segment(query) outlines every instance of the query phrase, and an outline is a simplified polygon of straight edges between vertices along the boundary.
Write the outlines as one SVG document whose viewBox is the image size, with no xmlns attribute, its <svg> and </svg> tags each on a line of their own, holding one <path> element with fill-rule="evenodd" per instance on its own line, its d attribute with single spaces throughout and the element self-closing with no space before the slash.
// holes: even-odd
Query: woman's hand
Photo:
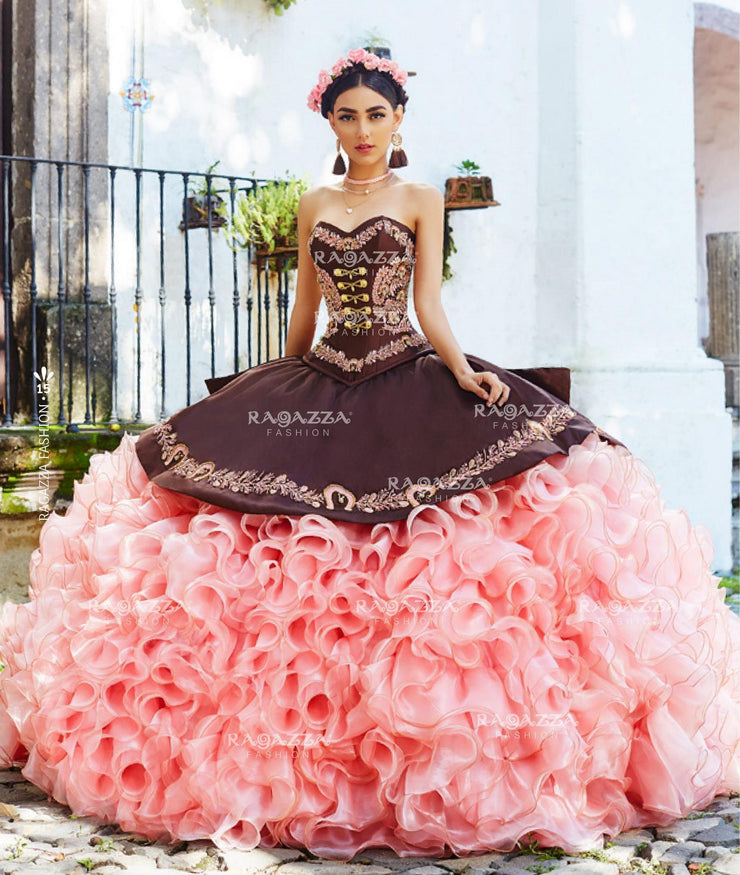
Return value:
<svg viewBox="0 0 740 875">
<path fill-rule="evenodd" d="M 486 400 L 487 407 L 495 403 L 502 405 L 507 401 L 511 389 L 490 371 L 471 371 L 456 377 L 461 388 L 472 392 Z M 486 386 L 491 387 L 486 390 Z"/>
</svg>

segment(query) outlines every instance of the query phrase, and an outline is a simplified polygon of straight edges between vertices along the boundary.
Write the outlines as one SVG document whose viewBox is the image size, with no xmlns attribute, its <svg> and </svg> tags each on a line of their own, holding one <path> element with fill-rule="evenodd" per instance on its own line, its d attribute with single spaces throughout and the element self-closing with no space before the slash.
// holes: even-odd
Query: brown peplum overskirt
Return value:
<svg viewBox="0 0 740 875">
<path fill-rule="evenodd" d="M 162 486 L 232 510 L 264 514 L 320 514 L 334 519 L 373 523 L 404 518 L 417 504 L 434 503 L 517 474 L 555 453 L 563 453 L 594 431 L 614 445 L 624 445 L 569 405 L 569 371 L 564 368 L 505 369 L 469 353 L 465 355 L 473 369 L 495 372 L 511 389 L 506 406 L 487 408 L 481 398 L 461 388 L 435 350 L 423 349 L 415 356 L 354 385 L 346 385 L 298 356 L 285 356 L 238 373 L 206 380 L 211 394 L 141 433 L 136 444 L 137 455 L 149 478 Z"/>
</svg>

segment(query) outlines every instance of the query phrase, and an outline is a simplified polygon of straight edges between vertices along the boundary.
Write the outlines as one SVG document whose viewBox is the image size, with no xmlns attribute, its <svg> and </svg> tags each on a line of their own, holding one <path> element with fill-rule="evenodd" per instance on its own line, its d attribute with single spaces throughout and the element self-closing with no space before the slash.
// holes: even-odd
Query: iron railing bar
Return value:
<svg viewBox="0 0 740 875">
<path fill-rule="evenodd" d="M 215 308 L 216 298 L 213 283 L 213 255 L 212 238 L 213 232 L 211 203 L 212 205 L 211 184 L 212 175 L 206 174 L 206 185 L 207 199 L 206 203 L 207 219 L 207 240 L 208 262 L 208 271 L 209 285 L 208 290 L 210 325 L 210 347 L 211 369 L 211 378 L 215 377 Z"/>
<path fill-rule="evenodd" d="M 37 165 L 34 161 L 31 165 L 31 172 L 30 209 L 31 213 L 30 222 L 30 243 L 31 247 L 30 258 L 30 285 L 29 289 L 31 304 L 31 352 L 33 373 L 38 373 L 37 326 L 37 302 L 38 290 L 36 276 L 36 181 Z M 39 425 L 38 393 L 33 391 L 33 400 L 32 425 Z"/>
<path fill-rule="evenodd" d="M 119 423 L 118 410 L 117 326 L 117 293 L 115 283 L 115 190 L 116 168 L 111 167 L 109 172 L 110 182 L 110 281 L 109 292 L 111 335 L 111 411 L 109 424 L 113 425 Z"/>
<path fill-rule="evenodd" d="M 160 311 L 160 335 L 161 357 L 160 415 L 160 420 L 165 419 L 166 403 L 166 334 L 165 327 L 166 305 L 165 268 L 164 246 L 165 242 L 164 219 L 164 194 L 165 174 L 159 172 L 159 197 L 160 277 L 159 297 Z"/>
<path fill-rule="evenodd" d="M 142 319 L 141 309 L 143 294 L 141 282 L 142 278 L 141 253 L 141 195 L 142 173 L 137 167 L 135 171 L 135 241 L 136 251 L 136 281 L 134 298 L 135 302 L 136 352 L 136 410 L 133 422 L 141 422 L 141 341 Z"/>
<path fill-rule="evenodd" d="M 248 350 L 248 367 L 252 368 L 252 342 L 253 320 L 253 296 L 252 292 L 253 286 L 252 272 L 253 254 L 253 245 L 250 241 L 247 248 L 248 261 L 247 274 L 247 318 L 248 326 L 247 330 Z M 259 273 L 258 275 L 258 286 L 259 284 Z"/>
<path fill-rule="evenodd" d="M 91 424 L 90 405 L 90 310 L 91 291 L 89 280 L 90 252 L 89 229 L 89 166 L 83 166 L 84 222 L 84 287 L 83 291 L 85 312 L 85 401 L 86 405 L 84 423 Z"/>
<path fill-rule="evenodd" d="M 265 329 L 265 357 L 268 361 L 270 357 L 270 347 L 269 343 L 270 335 L 269 325 L 270 317 L 270 292 L 269 273 L 270 257 L 265 257 L 265 278 L 264 299 L 265 317 L 264 321 Z"/>
<path fill-rule="evenodd" d="M 59 365 L 59 413 L 57 422 L 61 425 L 68 424 L 64 412 L 63 386 L 64 382 L 64 305 L 66 299 L 64 279 L 63 244 L 63 214 L 64 208 L 63 185 L 64 162 L 57 162 L 57 213 L 58 279 L 58 323 Z"/>
<path fill-rule="evenodd" d="M 191 400 L 191 340 L 190 331 L 191 327 L 190 318 L 191 297 L 190 282 L 190 263 L 189 238 L 187 216 L 185 216 L 184 227 L 185 284 L 184 297 L 186 313 L 186 405 L 190 406 Z M 182 176 L 184 191 L 183 205 L 187 205 L 189 174 L 184 172 Z"/>
<path fill-rule="evenodd" d="M 235 373 L 239 370 L 239 313 L 240 295 L 238 283 L 238 267 L 237 250 L 232 240 L 231 246 L 232 255 L 233 292 L 232 297 L 234 329 L 234 350 L 233 369 Z M 235 177 L 230 177 L 230 211 L 232 216 L 234 215 L 236 195 Z"/>
</svg>

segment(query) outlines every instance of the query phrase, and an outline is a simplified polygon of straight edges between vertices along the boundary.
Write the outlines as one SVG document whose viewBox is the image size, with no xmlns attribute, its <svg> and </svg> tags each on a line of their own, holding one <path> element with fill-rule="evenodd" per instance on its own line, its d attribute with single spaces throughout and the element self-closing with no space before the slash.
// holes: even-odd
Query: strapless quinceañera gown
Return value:
<svg viewBox="0 0 740 875">
<path fill-rule="evenodd" d="M 23 774 L 79 814 L 92 814 L 153 838 L 211 838 L 219 847 L 296 846 L 344 860 L 366 847 L 387 846 L 402 855 L 508 850 L 524 839 L 576 851 L 628 828 L 667 823 L 740 786 L 740 620 L 724 603 L 708 531 L 662 501 L 652 472 L 621 443 L 570 406 L 567 369 L 511 369 L 465 354 L 473 369 L 494 371 L 511 388 L 507 404 L 490 408 L 458 382 L 406 315 L 415 244 L 413 229 L 388 216 L 376 216 L 347 231 L 319 221 L 307 241 L 330 317 L 327 328 L 311 350 L 207 381 L 208 396 L 137 435 L 125 433 L 117 450 L 94 455 L 65 515 L 51 513 L 30 562 L 31 602 L 5 605 L 0 628 L 0 753 L 6 763 L 23 763 Z"/>
</svg>

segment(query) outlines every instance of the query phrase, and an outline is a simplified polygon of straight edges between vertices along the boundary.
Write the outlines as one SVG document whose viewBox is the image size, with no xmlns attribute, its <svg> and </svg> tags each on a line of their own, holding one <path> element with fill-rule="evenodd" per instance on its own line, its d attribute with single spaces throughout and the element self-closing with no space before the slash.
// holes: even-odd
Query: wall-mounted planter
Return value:
<svg viewBox="0 0 740 875">
<path fill-rule="evenodd" d="M 297 251 L 297 242 L 295 236 L 289 235 L 282 235 L 273 238 L 273 246 L 271 249 L 266 242 L 261 240 L 256 245 L 256 252 L 261 255 L 264 254 L 271 254 L 275 252 L 283 252 L 287 250 Z"/>
<path fill-rule="evenodd" d="M 179 228 L 183 231 L 187 223 L 188 229 L 195 228 L 208 227 L 208 199 L 206 195 L 189 196 L 185 202 L 183 219 L 180 223 Z M 226 220 L 215 210 L 225 202 L 218 194 L 211 194 L 210 200 L 211 222 L 211 228 L 217 228 L 223 226 Z"/>
<path fill-rule="evenodd" d="M 267 260 L 271 271 L 285 271 L 294 269 L 297 265 L 298 246 L 294 236 L 287 235 L 274 238 L 273 243 L 273 248 L 269 248 L 264 241 L 258 241 L 255 246 L 255 254 L 258 265 L 263 266 Z"/>
<path fill-rule="evenodd" d="M 380 45 L 376 46 L 372 46 L 368 45 L 363 47 L 365 51 L 372 53 L 381 58 L 391 59 L 391 52 L 390 47 Z"/>
<path fill-rule="evenodd" d="M 492 181 L 490 177 L 471 175 L 458 177 L 448 178 L 445 185 L 445 209 L 474 209 L 498 205 L 500 203 L 493 198 Z"/>
</svg>

